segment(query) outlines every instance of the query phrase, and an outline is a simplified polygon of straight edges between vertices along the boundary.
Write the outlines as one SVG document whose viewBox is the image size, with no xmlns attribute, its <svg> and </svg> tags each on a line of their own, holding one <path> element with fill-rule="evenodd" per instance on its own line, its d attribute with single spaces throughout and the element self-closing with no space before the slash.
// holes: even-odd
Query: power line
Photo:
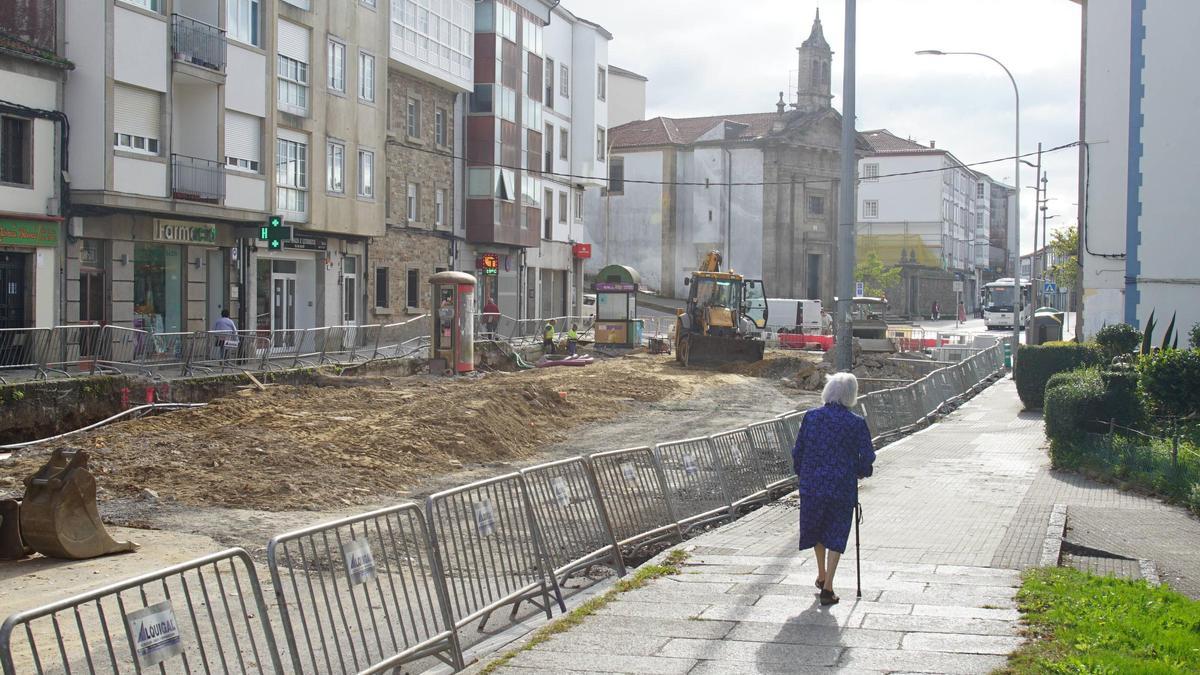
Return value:
<svg viewBox="0 0 1200 675">
<path fill-rule="evenodd" d="M 528 171 L 537 175 L 579 180 L 608 182 L 610 178 L 550 171 L 542 171 L 504 164 L 476 161 L 451 152 L 412 146 L 397 140 L 389 140 L 388 143 L 409 149 L 446 158 L 468 162 L 477 167 L 498 168 L 516 171 Z M 707 181 L 671 181 L 624 178 L 623 183 L 671 186 L 728 187 L 765 186 L 831 184 L 838 179 L 807 179 L 799 181 L 731 181 L 727 182 Z M 941 172 L 955 169 L 981 166 L 1034 156 L 1038 153 L 1032 151 L 1015 157 L 1009 156 L 944 167 L 883 174 L 871 177 L 872 180 Z M 1079 140 L 1045 149 L 1041 153 L 1045 154 L 1071 148 L 1080 145 Z"/>
</svg>

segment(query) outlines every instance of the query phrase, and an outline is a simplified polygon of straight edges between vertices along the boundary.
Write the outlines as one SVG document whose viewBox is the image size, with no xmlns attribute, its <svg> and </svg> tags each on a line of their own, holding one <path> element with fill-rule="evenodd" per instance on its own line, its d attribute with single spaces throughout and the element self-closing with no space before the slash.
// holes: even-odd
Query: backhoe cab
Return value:
<svg viewBox="0 0 1200 675">
<path fill-rule="evenodd" d="M 710 251 L 701 263 L 700 268 L 683 282 L 689 287 L 687 307 L 678 311 L 676 327 L 676 359 L 686 366 L 760 361 L 763 357 L 765 343 L 754 335 L 766 326 L 767 313 L 765 288 L 761 280 L 749 280 L 731 271 L 720 272 L 721 256 L 718 251 Z"/>
</svg>

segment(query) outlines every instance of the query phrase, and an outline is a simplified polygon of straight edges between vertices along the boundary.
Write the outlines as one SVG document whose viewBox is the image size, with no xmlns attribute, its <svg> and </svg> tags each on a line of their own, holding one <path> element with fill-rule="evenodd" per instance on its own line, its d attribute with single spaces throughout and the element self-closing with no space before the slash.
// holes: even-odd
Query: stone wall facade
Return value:
<svg viewBox="0 0 1200 675">
<path fill-rule="evenodd" d="M 453 164 L 454 144 L 454 93 L 391 67 L 388 73 L 388 140 L 386 152 L 386 230 L 384 236 L 370 241 L 370 267 L 367 271 L 368 320 L 373 323 L 390 323 L 404 320 L 408 315 L 429 309 L 428 277 L 437 271 L 450 269 L 455 215 Z M 416 135 L 410 135 L 409 114 L 411 100 L 417 112 Z M 377 286 L 385 274 L 389 291 L 385 296 L 378 293 Z M 437 131 L 440 111 L 444 130 L 440 140 Z M 415 193 L 415 209 L 410 212 L 410 192 Z M 409 292 L 413 281 L 419 284 L 415 292 Z"/>
</svg>

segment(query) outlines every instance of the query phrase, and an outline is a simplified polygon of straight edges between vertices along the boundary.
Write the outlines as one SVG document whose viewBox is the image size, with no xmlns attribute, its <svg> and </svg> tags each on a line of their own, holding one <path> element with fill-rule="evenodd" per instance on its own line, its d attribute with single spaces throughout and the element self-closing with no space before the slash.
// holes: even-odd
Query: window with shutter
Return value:
<svg viewBox="0 0 1200 675">
<path fill-rule="evenodd" d="M 309 68 L 310 60 L 309 29 L 280 19 L 277 30 L 278 70 L 278 102 L 281 110 L 301 115 L 307 114 L 309 93 Z"/>
<path fill-rule="evenodd" d="M 262 120 L 257 117 L 234 111 L 227 111 L 225 121 L 225 154 L 227 166 L 233 169 L 258 173 L 261 167 L 261 136 Z"/>
<path fill-rule="evenodd" d="M 155 155 L 159 153 L 161 103 L 160 93 L 116 83 L 114 87 L 114 147 L 123 150 Z"/>
</svg>

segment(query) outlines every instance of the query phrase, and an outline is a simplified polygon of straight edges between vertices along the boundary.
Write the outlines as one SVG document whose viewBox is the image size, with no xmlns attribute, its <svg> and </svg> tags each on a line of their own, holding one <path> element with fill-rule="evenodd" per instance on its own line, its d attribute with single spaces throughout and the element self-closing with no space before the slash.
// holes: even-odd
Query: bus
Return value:
<svg viewBox="0 0 1200 675">
<path fill-rule="evenodd" d="M 1002 278 L 986 284 L 983 290 L 983 315 L 986 326 L 989 330 L 997 328 L 1013 328 L 1014 278 Z M 1021 308 L 1020 325 L 1023 329 L 1031 314 L 1032 283 L 1028 280 L 1021 280 Z"/>
</svg>

